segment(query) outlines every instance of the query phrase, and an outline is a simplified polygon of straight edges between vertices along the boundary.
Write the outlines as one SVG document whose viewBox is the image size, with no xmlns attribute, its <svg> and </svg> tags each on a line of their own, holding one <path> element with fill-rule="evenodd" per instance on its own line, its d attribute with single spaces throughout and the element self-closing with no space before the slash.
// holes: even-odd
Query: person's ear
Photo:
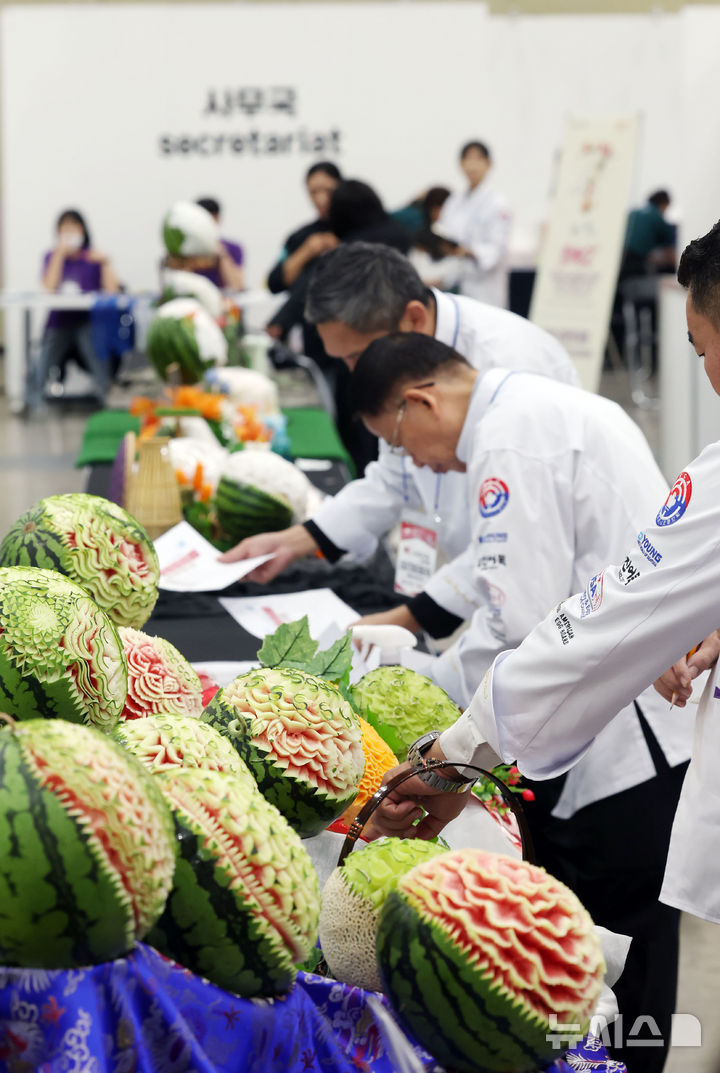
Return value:
<svg viewBox="0 0 720 1073">
<path fill-rule="evenodd" d="M 429 334 L 429 314 L 425 305 L 420 300 L 411 300 L 406 306 L 403 314 L 398 324 L 398 330 L 402 332 L 416 332 L 422 334 Z"/>
<path fill-rule="evenodd" d="M 431 387 L 407 387 L 403 393 L 403 397 L 408 405 L 415 404 L 420 406 L 424 409 L 436 415 L 439 411 L 439 399 L 433 384 Z"/>
</svg>

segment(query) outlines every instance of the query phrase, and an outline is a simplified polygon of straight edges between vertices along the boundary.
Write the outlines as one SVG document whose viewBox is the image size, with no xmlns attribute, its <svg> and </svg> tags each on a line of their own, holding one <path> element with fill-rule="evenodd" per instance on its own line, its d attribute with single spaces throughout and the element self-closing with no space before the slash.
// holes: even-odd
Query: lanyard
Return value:
<svg viewBox="0 0 720 1073">
<path fill-rule="evenodd" d="M 439 506 L 440 498 L 442 473 L 436 474 L 436 482 L 433 512 L 433 519 L 436 524 L 440 524 L 441 518 L 439 511 Z M 406 466 L 406 456 L 402 456 L 402 476 L 403 498 L 406 505 L 409 504 L 409 477 Z"/>
</svg>

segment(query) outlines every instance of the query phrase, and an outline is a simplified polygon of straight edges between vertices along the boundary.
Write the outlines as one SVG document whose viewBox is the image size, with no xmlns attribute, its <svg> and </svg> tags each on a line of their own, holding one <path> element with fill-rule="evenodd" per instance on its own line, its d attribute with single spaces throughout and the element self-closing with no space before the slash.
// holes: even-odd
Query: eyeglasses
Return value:
<svg viewBox="0 0 720 1073">
<path fill-rule="evenodd" d="M 389 451 L 393 456 L 405 457 L 409 456 L 409 452 L 399 444 L 399 438 L 401 425 L 407 409 L 407 399 L 403 398 L 398 407 L 396 421 L 391 440 L 389 442 Z M 435 382 L 433 381 L 415 385 L 415 388 L 420 389 L 434 386 Z"/>
</svg>

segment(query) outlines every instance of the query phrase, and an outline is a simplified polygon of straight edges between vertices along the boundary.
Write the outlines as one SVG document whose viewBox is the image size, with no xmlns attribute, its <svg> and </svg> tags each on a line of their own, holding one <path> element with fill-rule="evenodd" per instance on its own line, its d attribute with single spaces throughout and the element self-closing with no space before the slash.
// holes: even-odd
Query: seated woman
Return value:
<svg viewBox="0 0 720 1073">
<path fill-rule="evenodd" d="M 56 223 L 57 242 L 55 247 L 44 255 L 42 283 L 45 291 L 66 293 L 91 292 L 117 293 L 120 289 L 118 281 L 108 257 L 92 247 L 89 231 L 82 214 L 74 209 L 66 209 L 60 215 Z M 98 358 L 93 347 L 90 313 L 82 310 L 51 310 L 46 323 L 39 360 L 31 379 L 29 394 L 29 405 L 36 409 L 42 401 L 46 381 L 52 368 L 61 370 L 69 356 L 77 356 L 94 379 L 97 398 L 103 402 L 109 386 L 110 374 L 108 363 Z"/>
</svg>

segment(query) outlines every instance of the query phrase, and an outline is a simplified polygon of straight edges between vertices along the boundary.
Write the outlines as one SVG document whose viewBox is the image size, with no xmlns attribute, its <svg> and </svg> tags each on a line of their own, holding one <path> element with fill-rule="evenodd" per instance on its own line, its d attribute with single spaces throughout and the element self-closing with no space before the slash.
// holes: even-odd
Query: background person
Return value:
<svg viewBox="0 0 720 1073">
<path fill-rule="evenodd" d="M 66 209 L 59 215 L 56 225 L 57 241 L 55 247 L 44 255 L 42 284 L 45 291 L 70 293 L 103 292 L 108 294 L 117 293 L 120 287 L 109 258 L 92 246 L 90 234 L 83 215 L 77 209 Z M 52 369 L 60 376 L 69 357 L 76 355 L 93 378 L 97 400 L 103 403 L 111 380 L 108 362 L 98 359 L 93 345 L 90 312 L 78 310 L 51 310 L 46 323 L 38 362 L 31 374 L 29 388 L 29 405 L 34 410 L 41 405 L 46 382 Z"/>
<path fill-rule="evenodd" d="M 458 260 L 458 270 L 454 279 L 448 277 L 447 286 L 455 282 L 461 294 L 504 308 L 508 302 L 508 263 L 511 216 L 505 197 L 494 190 L 487 178 L 492 166 L 490 150 L 482 141 L 471 141 L 461 148 L 460 165 L 468 183 L 467 191 L 453 194 L 444 202 L 435 230 L 452 244 L 451 252 Z"/>
<path fill-rule="evenodd" d="M 197 273 L 206 277 L 218 287 L 240 292 L 245 289 L 244 268 L 244 252 L 241 245 L 226 238 L 221 238 L 216 263 L 210 267 L 201 267 L 194 269 Z M 197 200 L 197 204 L 208 212 L 220 226 L 222 210 L 220 203 L 217 199 L 210 197 L 205 197 Z"/>
<path fill-rule="evenodd" d="M 394 249 L 376 244 L 352 243 L 327 254 L 320 262 L 310 284 L 306 306 L 306 317 L 317 326 L 326 351 L 352 370 L 363 351 L 375 339 L 396 331 L 416 331 L 451 345 L 481 372 L 499 366 L 537 372 L 564 382 L 577 383 L 577 374 L 564 348 L 552 335 L 514 314 L 459 296 L 427 289 L 407 259 Z M 371 557 L 379 539 L 397 523 L 405 510 L 421 511 L 433 525 L 437 516 L 438 546 L 449 561 L 465 552 L 470 536 L 466 478 L 461 473 L 436 474 L 395 456 L 381 443 L 378 461 L 368 466 L 362 479 L 351 482 L 337 496 L 327 499 L 309 522 L 277 533 L 263 534 L 245 541 L 227 553 L 227 562 L 273 551 L 275 557 L 252 573 L 252 579 L 262 582 L 272 579 L 296 559 L 319 550 L 332 562 L 349 552 L 358 560 Z"/>
<path fill-rule="evenodd" d="M 279 293 L 290 288 L 296 281 L 306 266 L 321 254 L 337 246 L 337 238 L 331 233 L 328 222 L 331 195 L 343 178 L 339 169 L 333 162 L 323 161 L 311 166 L 306 173 L 305 180 L 308 195 L 317 213 L 316 219 L 292 232 L 286 239 L 279 259 L 268 275 L 267 283 L 271 293 Z M 272 328 L 272 321 L 267 329 Z M 277 337 L 277 332 L 270 332 Z"/>
<path fill-rule="evenodd" d="M 664 218 L 671 202 L 670 195 L 666 190 L 659 190 L 649 196 L 644 206 L 631 210 L 628 217 L 620 275 L 621 279 L 630 276 L 639 276 L 660 271 L 674 271 L 676 254 L 675 255 L 676 228 Z"/>
</svg>

